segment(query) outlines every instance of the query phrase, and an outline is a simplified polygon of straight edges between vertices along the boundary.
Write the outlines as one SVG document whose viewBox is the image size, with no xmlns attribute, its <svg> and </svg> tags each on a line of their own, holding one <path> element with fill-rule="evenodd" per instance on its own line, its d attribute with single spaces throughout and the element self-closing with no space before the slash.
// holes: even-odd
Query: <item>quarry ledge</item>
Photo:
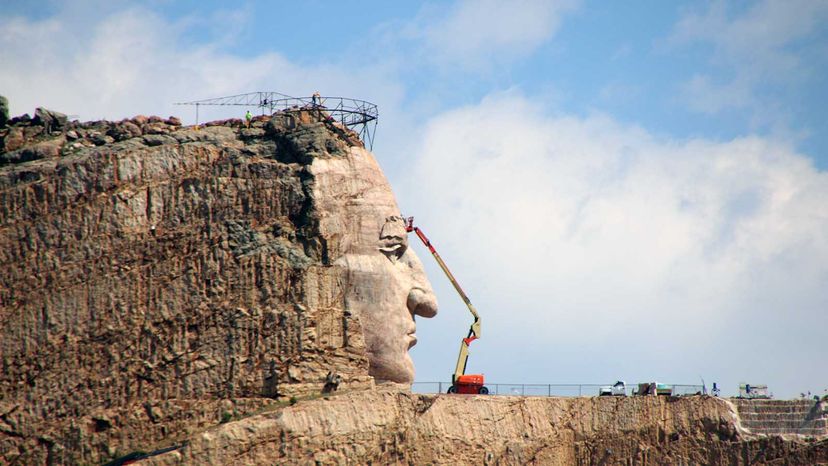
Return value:
<svg viewBox="0 0 828 466">
<path fill-rule="evenodd" d="M 788 438 L 752 435 L 741 426 L 735 407 L 725 399 L 703 396 L 679 397 L 581 397 L 577 398 L 459 395 L 428 395 L 380 389 L 342 394 L 305 401 L 264 413 L 222 424 L 190 437 L 182 448 L 146 459 L 141 464 L 163 465 L 182 464 L 258 464 L 285 461 L 324 464 L 408 463 L 413 464 L 621 464 L 664 464 L 682 460 L 695 464 L 757 464 L 782 458 L 793 459 L 786 464 L 818 464 L 828 451 L 828 439 Z"/>
</svg>

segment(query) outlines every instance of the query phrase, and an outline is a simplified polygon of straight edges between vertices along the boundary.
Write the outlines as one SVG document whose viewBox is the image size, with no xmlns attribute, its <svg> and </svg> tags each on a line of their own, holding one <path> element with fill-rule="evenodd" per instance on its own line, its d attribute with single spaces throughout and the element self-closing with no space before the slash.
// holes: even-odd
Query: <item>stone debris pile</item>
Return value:
<svg viewBox="0 0 828 466">
<path fill-rule="evenodd" d="M 0 113 L 0 166 L 69 155 L 83 149 L 105 145 L 147 135 L 165 135 L 175 131 L 182 127 L 181 121 L 174 116 L 164 119 L 157 116 L 139 116 L 118 121 L 109 121 L 103 120 L 86 122 L 72 121 L 63 113 L 39 107 L 35 110 L 34 117 L 26 114 L 9 119 L 7 111 Z"/>
<path fill-rule="evenodd" d="M 101 120 L 82 122 L 70 119 L 63 113 L 40 107 L 36 109 L 33 118 L 28 114 L 9 118 L 7 98 L 0 96 L 0 166 L 75 154 L 85 149 L 104 146 L 137 138 L 145 145 L 156 146 L 169 142 L 191 142 L 198 139 L 190 135 L 176 137 L 175 133 L 184 130 L 197 130 L 198 126 L 184 126 L 179 118 L 172 116 L 167 118 L 140 115 L 118 121 Z M 317 110 L 309 109 L 292 109 L 275 114 L 272 118 L 266 115 L 254 117 L 249 128 L 241 118 L 219 120 L 206 123 L 205 127 L 229 127 L 240 131 L 242 137 L 247 139 L 264 135 L 273 135 L 288 130 L 302 130 L 307 134 L 299 139 L 292 149 L 296 153 L 302 153 L 306 148 L 318 153 L 324 150 L 337 151 L 348 145 L 364 147 L 359 135 Z M 337 134 L 344 144 L 329 143 L 324 147 L 312 147 L 312 143 L 320 138 L 326 139 L 323 133 L 328 131 Z"/>
</svg>

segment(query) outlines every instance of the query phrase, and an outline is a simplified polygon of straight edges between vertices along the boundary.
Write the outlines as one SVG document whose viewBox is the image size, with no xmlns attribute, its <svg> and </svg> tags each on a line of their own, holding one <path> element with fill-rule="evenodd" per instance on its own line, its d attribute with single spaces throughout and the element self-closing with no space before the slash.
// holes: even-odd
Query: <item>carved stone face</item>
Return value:
<svg viewBox="0 0 828 466">
<path fill-rule="evenodd" d="M 437 313 L 437 302 L 418 257 L 408 246 L 408 236 L 391 188 L 371 154 L 360 148 L 352 148 L 350 158 L 315 159 L 311 168 L 314 176 L 314 201 L 317 208 L 326 213 L 320 220 L 320 231 L 327 240 L 331 258 L 345 270 L 345 296 L 346 308 L 360 318 L 370 363 L 370 374 L 380 381 L 411 383 L 414 379 L 414 365 L 407 351 L 417 342 L 415 334 L 415 316 L 432 317 Z"/>
</svg>

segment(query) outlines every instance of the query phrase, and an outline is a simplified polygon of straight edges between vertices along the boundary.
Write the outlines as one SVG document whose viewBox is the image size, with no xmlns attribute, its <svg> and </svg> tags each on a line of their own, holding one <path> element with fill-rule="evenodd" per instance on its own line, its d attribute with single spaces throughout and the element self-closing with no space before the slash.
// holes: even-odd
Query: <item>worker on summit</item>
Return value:
<svg viewBox="0 0 828 466">
<path fill-rule="evenodd" d="M 320 94 L 317 90 L 312 96 L 312 103 L 314 108 L 318 106 L 321 106 L 321 96 Z"/>
<path fill-rule="evenodd" d="M 249 129 L 252 118 L 252 113 L 248 110 L 246 113 L 245 117 L 246 123 L 246 127 Z"/>
</svg>

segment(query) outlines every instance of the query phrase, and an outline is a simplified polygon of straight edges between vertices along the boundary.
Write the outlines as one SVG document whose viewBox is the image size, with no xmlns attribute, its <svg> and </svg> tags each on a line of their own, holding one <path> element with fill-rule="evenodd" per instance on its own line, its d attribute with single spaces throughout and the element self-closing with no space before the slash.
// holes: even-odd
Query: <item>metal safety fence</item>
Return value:
<svg viewBox="0 0 828 466">
<path fill-rule="evenodd" d="M 199 124 L 199 111 L 200 107 L 222 106 L 258 107 L 262 114 L 308 110 L 320 112 L 333 121 L 340 123 L 358 134 L 368 148 L 372 147 L 378 119 L 378 110 L 376 104 L 362 100 L 344 97 L 314 95 L 307 97 L 294 97 L 281 93 L 269 91 L 259 91 L 250 93 L 186 102 L 178 102 L 173 105 L 187 105 L 195 107 L 195 114 L 196 124 Z"/>
<path fill-rule="evenodd" d="M 523 384 L 490 383 L 486 384 L 490 395 L 534 396 L 562 397 L 598 396 L 600 387 L 608 387 L 612 384 Z M 447 382 L 414 382 L 412 386 L 412 392 L 425 394 L 434 393 L 447 393 L 451 383 Z M 704 385 L 682 384 L 659 384 L 660 387 L 669 387 L 673 396 L 687 396 L 705 393 Z M 626 385 L 625 394 L 629 396 L 637 395 L 638 385 Z"/>
</svg>

